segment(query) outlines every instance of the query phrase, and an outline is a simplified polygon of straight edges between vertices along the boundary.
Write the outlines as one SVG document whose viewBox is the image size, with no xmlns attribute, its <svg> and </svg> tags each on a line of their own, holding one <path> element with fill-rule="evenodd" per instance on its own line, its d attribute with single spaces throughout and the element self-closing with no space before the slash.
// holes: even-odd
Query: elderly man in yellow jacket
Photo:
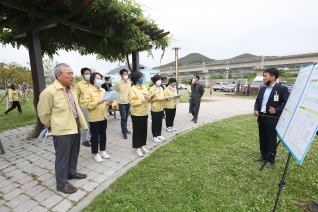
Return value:
<svg viewBox="0 0 318 212">
<path fill-rule="evenodd" d="M 55 75 L 56 79 L 53 84 L 49 85 L 46 89 L 42 91 L 37 108 L 39 117 L 42 123 L 51 128 L 51 133 L 53 136 L 53 140 L 56 153 L 55 170 L 57 186 L 57 190 L 67 194 L 74 193 L 78 190 L 68 182 L 68 179 L 82 179 L 87 177 L 87 175 L 76 172 L 80 146 L 80 128 L 85 129 L 89 128 L 79 106 L 76 91 L 71 86 L 73 83 L 73 72 L 69 65 L 64 63 L 60 63 L 55 66 Z"/>
</svg>

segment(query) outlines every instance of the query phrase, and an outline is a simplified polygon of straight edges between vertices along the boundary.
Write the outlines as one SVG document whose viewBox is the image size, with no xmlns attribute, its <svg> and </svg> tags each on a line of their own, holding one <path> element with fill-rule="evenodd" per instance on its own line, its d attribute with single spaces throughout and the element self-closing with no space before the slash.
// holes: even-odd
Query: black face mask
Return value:
<svg viewBox="0 0 318 212">
<path fill-rule="evenodd" d="M 272 81 L 269 80 L 264 84 L 268 87 L 271 83 Z"/>
</svg>

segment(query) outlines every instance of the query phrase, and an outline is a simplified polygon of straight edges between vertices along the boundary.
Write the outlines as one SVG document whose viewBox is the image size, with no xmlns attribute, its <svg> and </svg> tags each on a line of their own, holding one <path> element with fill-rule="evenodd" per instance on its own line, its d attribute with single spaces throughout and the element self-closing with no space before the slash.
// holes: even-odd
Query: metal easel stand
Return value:
<svg viewBox="0 0 318 212">
<path fill-rule="evenodd" d="M 284 188 L 285 183 L 285 179 L 287 172 L 288 167 L 290 162 L 291 155 L 290 151 L 288 157 L 285 167 L 284 172 L 282 178 L 278 184 L 279 189 L 276 199 L 273 211 L 274 212 L 276 211 L 276 209 L 279 199 L 283 186 Z"/>
<path fill-rule="evenodd" d="M 1 154 L 5 154 L 5 152 L 3 146 L 1 142 L 1 139 L 0 141 L 0 152 Z"/>
</svg>

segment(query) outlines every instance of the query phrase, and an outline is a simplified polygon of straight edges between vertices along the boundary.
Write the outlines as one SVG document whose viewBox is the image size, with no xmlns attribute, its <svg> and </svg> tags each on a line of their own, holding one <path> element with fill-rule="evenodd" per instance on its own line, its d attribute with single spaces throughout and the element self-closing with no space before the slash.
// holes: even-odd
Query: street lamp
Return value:
<svg viewBox="0 0 318 212">
<path fill-rule="evenodd" d="M 175 76 L 177 77 L 175 77 L 177 81 L 177 88 L 176 88 L 178 92 L 178 50 L 182 49 L 179 47 L 175 47 L 171 49 L 174 50 L 175 50 L 175 68 L 176 66 L 175 71 L 176 69 Z"/>
<path fill-rule="evenodd" d="M 229 70 L 228 61 L 227 59 L 226 73 L 226 81 L 228 84 L 228 74 Z"/>
</svg>

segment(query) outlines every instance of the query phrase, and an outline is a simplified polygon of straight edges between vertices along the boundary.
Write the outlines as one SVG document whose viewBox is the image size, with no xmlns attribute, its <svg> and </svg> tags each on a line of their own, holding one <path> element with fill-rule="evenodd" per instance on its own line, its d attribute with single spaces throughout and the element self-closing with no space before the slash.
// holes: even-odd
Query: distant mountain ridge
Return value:
<svg viewBox="0 0 318 212">
<path fill-rule="evenodd" d="M 217 61 L 216 59 L 212 59 L 203 55 L 199 53 L 191 53 L 184 57 L 178 59 L 178 66 L 190 65 L 201 64 L 204 62 L 208 63 L 211 62 Z M 229 60 L 237 59 L 241 59 L 257 57 L 258 56 L 249 53 L 246 53 L 239 55 L 232 58 L 229 58 Z M 167 68 L 171 66 L 174 67 L 175 65 L 175 61 L 169 63 L 158 67 L 154 67 L 153 69 L 160 69 Z"/>
<path fill-rule="evenodd" d="M 216 61 L 215 59 L 211 59 L 199 53 L 191 53 L 184 57 L 178 59 L 178 66 L 181 66 L 194 64 L 206 62 L 211 62 Z M 174 61 L 167 64 L 157 67 L 153 68 L 154 69 L 166 68 L 171 66 L 175 66 L 175 61 Z"/>
</svg>

